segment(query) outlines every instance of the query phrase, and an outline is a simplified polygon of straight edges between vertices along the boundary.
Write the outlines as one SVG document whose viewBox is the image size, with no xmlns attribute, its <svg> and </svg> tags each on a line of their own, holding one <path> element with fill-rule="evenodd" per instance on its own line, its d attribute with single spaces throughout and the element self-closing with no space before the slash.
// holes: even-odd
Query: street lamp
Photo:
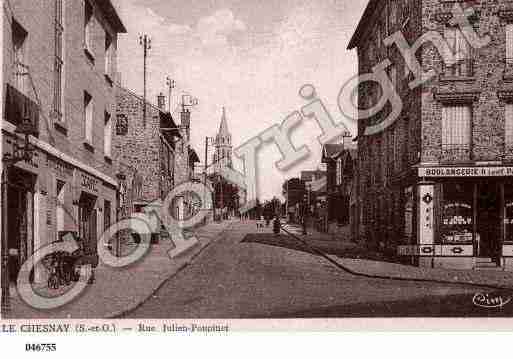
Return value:
<svg viewBox="0 0 513 359">
<path fill-rule="evenodd" d="M 19 162 L 23 161 L 28 162 L 32 159 L 35 148 L 30 143 L 29 135 L 37 136 L 37 130 L 29 118 L 24 118 L 21 124 L 16 128 L 15 133 L 16 137 L 13 146 L 13 153 L 5 153 L 2 158 L 3 169 L 2 174 L 2 244 L 1 267 L 2 271 L 1 276 L 1 287 L 2 291 L 1 298 L 1 314 L 3 316 L 10 311 L 10 299 L 9 286 L 10 282 L 9 273 L 8 226 L 8 206 L 7 202 L 8 192 L 8 177 L 10 168 Z M 19 135 L 24 136 L 21 145 L 19 144 Z"/>
</svg>

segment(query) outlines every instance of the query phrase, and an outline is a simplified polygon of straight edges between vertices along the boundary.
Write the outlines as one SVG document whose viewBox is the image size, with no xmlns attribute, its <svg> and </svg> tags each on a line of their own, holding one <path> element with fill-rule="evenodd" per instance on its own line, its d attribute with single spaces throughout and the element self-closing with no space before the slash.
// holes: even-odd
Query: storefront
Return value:
<svg viewBox="0 0 513 359">
<path fill-rule="evenodd" d="M 406 203 L 405 218 L 405 233 L 413 233 L 413 224 L 417 228 L 412 243 L 400 245 L 398 249 L 399 255 L 413 257 L 420 266 L 471 269 L 478 269 L 483 266 L 490 268 L 495 267 L 513 271 L 513 167 L 437 167 L 435 168 L 420 168 L 418 173 L 420 181 L 410 189 L 415 193 L 414 203 Z"/>
<path fill-rule="evenodd" d="M 31 142 L 35 147 L 33 158 L 29 162 L 21 161 L 8 168 L 7 195 L 1 200 L 6 202 L 7 207 L 8 259 L 9 279 L 14 282 L 22 264 L 40 248 L 59 239 L 59 234 L 65 232 L 74 232 L 86 240 L 91 251 L 95 252 L 98 238 L 106 227 L 116 218 L 116 205 L 117 182 L 105 174 L 59 151 L 53 147 L 37 139 L 32 139 Z M 15 127 L 3 121 L 3 153 L 12 153 L 15 140 L 14 133 Z M 39 265 L 34 272 L 34 281 L 44 283 L 46 270 Z"/>
</svg>

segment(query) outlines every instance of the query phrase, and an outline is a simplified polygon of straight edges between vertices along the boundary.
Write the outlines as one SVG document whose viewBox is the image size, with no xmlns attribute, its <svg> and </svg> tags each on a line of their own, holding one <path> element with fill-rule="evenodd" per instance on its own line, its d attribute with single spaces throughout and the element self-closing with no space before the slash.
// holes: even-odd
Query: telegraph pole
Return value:
<svg viewBox="0 0 513 359">
<path fill-rule="evenodd" d="M 144 61 L 143 90 L 144 94 L 143 95 L 143 125 L 145 128 L 146 124 L 146 115 L 147 109 L 146 111 L 147 89 L 147 60 L 148 52 L 151 48 L 151 39 L 148 35 L 144 34 L 139 37 L 141 47 L 142 46 L 143 46 L 144 52 Z"/>
<path fill-rule="evenodd" d="M 176 86 L 176 82 L 168 76 L 166 79 L 166 83 L 168 87 L 169 90 L 168 95 L 168 110 L 170 114 L 171 112 L 171 105 L 172 91 Z"/>
</svg>

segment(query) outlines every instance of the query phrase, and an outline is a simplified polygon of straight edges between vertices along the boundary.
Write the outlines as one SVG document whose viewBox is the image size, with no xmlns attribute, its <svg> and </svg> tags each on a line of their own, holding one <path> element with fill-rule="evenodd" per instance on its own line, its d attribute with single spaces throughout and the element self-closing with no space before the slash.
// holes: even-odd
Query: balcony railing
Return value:
<svg viewBox="0 0 513 359">
<path fill-rule="evenodd" d="M 439 160 L 442 162 L 459 162 L 470 161 L 472 158 L 472 148 L 470 144 L 464 145 L 466 144 L 442 144 L 441 149 Z"/>
<path fill-rule="evenodd" d="M 21 125 L 27 118 L 33 126 L 38 132 L 39 128 L 39 106 L 26 95 L 13 86 L 7 84 L 5 102 L 5 119 L 9 122 L 17 126 Z"/>
<path fill-rule="evenodd" d="M 463 59 L 458 61 L 452 65 L 444 65 L 443 70 L 443 78 L 471 77 L 474 76 L 474 61 L 471 57 L 467 59 Z"/>
</svg>

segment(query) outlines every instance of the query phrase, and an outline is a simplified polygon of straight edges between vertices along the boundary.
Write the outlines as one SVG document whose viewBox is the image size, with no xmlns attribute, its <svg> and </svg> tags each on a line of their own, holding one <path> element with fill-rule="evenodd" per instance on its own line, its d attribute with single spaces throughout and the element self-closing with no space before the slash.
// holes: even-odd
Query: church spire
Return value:
<svg viewBox="0 0 513 359">
<path fill-rule="evenodd" d="M 219 130 L 219 135 L 221 136 L 225 136 L 229 135 L 228 127 L 227 122 L 226 115 L 226 111 L 225 107 L 223 107 L 222 114 L 221 122 Z"/>
</svg>

